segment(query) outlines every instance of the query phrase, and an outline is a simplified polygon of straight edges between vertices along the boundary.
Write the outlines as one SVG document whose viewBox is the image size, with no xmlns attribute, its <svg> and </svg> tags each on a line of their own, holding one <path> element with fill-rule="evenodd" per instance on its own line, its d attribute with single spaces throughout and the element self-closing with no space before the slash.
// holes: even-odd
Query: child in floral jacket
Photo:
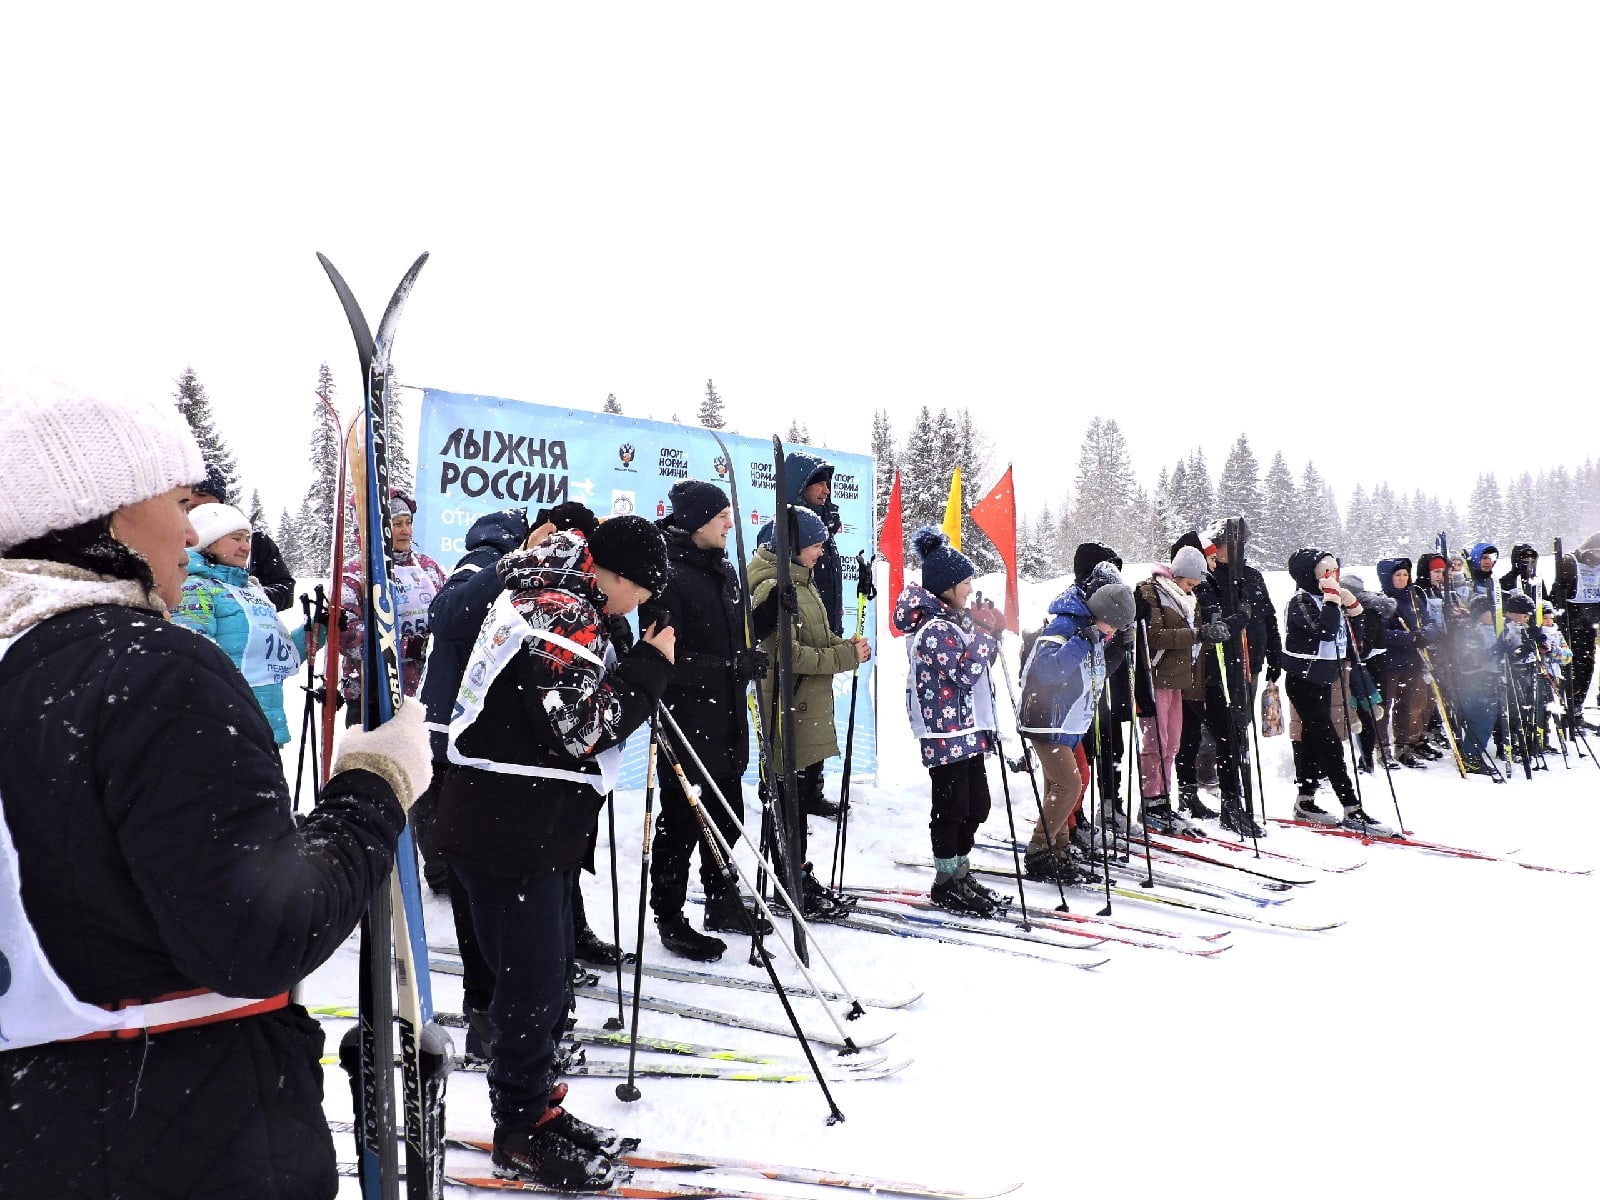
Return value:
<svg viewBox="0 0 1600 1200">
<path fill-rule="evenodd" d="M 997 745 L 992 686 L 987 673 L 998 652 L 997 636 L 1004 627 L 1004 615 L 991 605 L 969 610 L 974 567 L 936 528 L 918 529 L 912 541 L 922 568 L 922 584 L 910 583 L 897 601 L 892 622 L 906 636 L 910 665 L 907 678 L 907 713 L 920 742 L 923 763 L 929 770 L 932 792 L 930 830 L 936 875 L 931 894 L 935 903 L 955 911 L 990 915 L 999 898 L 970 877 L 968 858 L 976 831 L 990 810 L 985 758 Z"/>
</svg>

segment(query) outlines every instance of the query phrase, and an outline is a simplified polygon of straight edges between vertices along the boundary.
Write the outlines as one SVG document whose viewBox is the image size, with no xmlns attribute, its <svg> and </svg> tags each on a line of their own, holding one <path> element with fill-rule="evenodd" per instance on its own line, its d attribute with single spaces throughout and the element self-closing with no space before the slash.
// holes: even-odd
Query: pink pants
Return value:
<svg viewBox="0 0 1600 1200">
<path fill-rule="evenodd" d="M 1177 689 L 1156 689 L 1155 694 L 1155 715 L 1140 717 L 1140 754 L 1139 758 L 1141 798 L 1146 800 L 1168 796 L 1172 771 L 1182 734 L 1183 722 L 1183 693 Z"/>
</svg>

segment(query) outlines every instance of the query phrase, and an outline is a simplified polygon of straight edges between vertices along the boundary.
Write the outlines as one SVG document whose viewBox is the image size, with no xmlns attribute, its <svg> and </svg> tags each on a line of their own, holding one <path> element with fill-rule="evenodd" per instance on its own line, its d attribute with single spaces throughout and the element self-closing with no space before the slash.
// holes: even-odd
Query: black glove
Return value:
<svg viewBox="0 0 1600 1200">
<path fill-rule="evenodd" d="M 1269 663 L 1266 668 L 1265 677 L 1267 683 L 1272 684 L 1276 684 L 1280 678 L 1282 673 L 1281 666 L 1276 663 Z"/>
<path fill-rule="evenodd" d="M 407 660 L 415 662 L 421 662 L 425 660 L 428 634 L 424 633 L 417 633 L 404 638 L 402 649 L 402 657 Z"/>
<path fill-rule="evenodd" d="M 1092 645 L 1099 645 L 1104 643 L 1104 636 L 1097 624 L 1092 621 L 1077 631 L 1076 637 L 1084 639 Z"/>
<path fill-rule="evenodd" d="M 1226 625 L 1229 637 L 1236 637 L 1244 631 L 1247 626 L 1250 617 L 1248 606 L 1242 606 L 1241 610 L 1226 618 Z"/>
<path fill-rule="evenodd" d="M 798 594 L 796 588 L 792 585 L 779 591 L 779 604 L 782 611 L 791 614 L 798 614 Z"/>
<path fill-rule="evenodd" d="M 1201 639 L 1206 645 L 1215 645 L 1226 641 L 1229 636 L 1229 628 L 1226 622 L 1220 618 L 1216 618 L 1201 626 L 1199 631 Z"/>
<path fill-rule="evenodd" d="M 736 650 L 733 659 L 733 672 L 737 681 L 744 683 L 766 678 L 771 663 L 768 653 L 759 647 Z"/>
<path fill-rule="evenodd" d="M 1236 615 L 1242 616 L 1247 623 L 1253 617 L 1253 610 L 1249 602 L 1241 601 L 1238 607 Z"/>
</svg>

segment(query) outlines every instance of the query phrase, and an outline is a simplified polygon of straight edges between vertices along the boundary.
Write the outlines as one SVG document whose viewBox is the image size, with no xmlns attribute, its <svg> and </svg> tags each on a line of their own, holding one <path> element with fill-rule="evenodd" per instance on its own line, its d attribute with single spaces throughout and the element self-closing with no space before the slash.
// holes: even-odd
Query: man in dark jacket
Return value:
<svg viewBox="0 0 1600 1200">
<path fill-rule="evenodd" d="M 559 1106 L 566 1089 L 557 1082 L 556 1048 L 566 1025 L 573 958 L 571 895 L 577 869 L 592 855 L 600 809 L 613 783 L 626 736 L 649 718 L 671 679 L 674 637 L 670 628 L 649 627 L 629 654 L 616 656 L 604 615 L 623 616 L 666 586 L 666 553 L 659 532 L 641 517 L 620 515 L 601 524 L 588 539 L 578 530 L 553 533 L 537 547 L 505 555 L 495 568 L 506 589 L 497 596 L 466 664 L 448 735 L 452 769 L 441 796 L 437 839 L 469 897 L 473 926 L 493 974 L 489 1087 L 495 1127 L 493 1161 L 502 1170 L 560 1189 L 599 1190 L 613 1183 L 617 1135 L 576 1119 Z"/>
<path fill-rule="evenodd" d="M 293 604 L 295 580 L 273 539 L 264 531 L 252 529 L 250 570 L 278 611 L 284 611 Z M 193 506 L 207 503 L 231 503 L 225 478 L 216 466 L 207 463 L 205 480 L 193 487 Z"/>
<path fill-rule="evenodd" d="M 748 765 L 749 734 L 747 696 L 750 682 L 766 676 L 766 655 L 758 646 L 776 628 L 776 599 L 751 615 L 755 627 L 747 639 L 740 579 L 725 550 L 733 519 L 728 498 L 717 484 L 685 479 L 671 488 L 671 513 L 658 523 L 667 544 L 669 587 L 640 609 L 640 625 L 672 626 L 676 634 L 675 673 L 663 701 L 710 775 L 710 781 L 734 810 L 731 815 L 707 792 L 702 811 L 711 816 L 727 841 L 736 845 L 744 813 L 741 779 Z M 651 902 L 662 944 L 675 955 L 712 962 L 724 952 L 726 943 L 709 932 L 749 932 L 737 889 L 715 867 L 710 851 L 701 846 L 700 877 L 705 892 L 704 935 L 693 928 L 683 916 L 691 856 L 702 839 L 698 822 L 678 786 L 663 786 L 651 862 Z"/>
<path fill-rule="evenodd" d="M 791 504 L 808 508 L 820 518 L 828 535 L 822 555 L 812 573 L 813 581 L 822 597 L 830 628 L 836 636 L 843 636 L 843 579 L 841 561 L 835 538 L 843 524 L 837 506 L 831 502 L 831 488 L 835 467 L 819 456 L 803 451 L 792 451 L 785 457 L 785 476 Z M 771 522 L 757 535 L 760 543 Z"/>
<path fill-rule="evenodd" d="M 1600 531 L 1588 537 L 1574 554 L 1563 554 L 1557 559 L 1555 599 L 1564 610 L 1564 632 L 1573 655 L 1567 716 L 1568 728 L 1574 728 L 1583 720 L 1582 713 L 1594 674 L 1597 634 L 1600 623 Z"/>
</svg>

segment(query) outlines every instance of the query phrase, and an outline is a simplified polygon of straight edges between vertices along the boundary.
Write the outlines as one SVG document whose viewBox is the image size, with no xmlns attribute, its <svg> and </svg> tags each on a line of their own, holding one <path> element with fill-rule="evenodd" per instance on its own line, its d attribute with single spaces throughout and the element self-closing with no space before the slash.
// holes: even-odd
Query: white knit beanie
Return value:
<svg viewBox="0 0 1600 1200">
<path fill-rule="evenodd" d="M 0 553 L 46 533 L 67 529 L 206 477 L 206 468 L 194 437 L 174 404 L 168 399 L 116 401 L 89 398 L 53 381 L 34 378 L 23 381 L 0 380 Z"/>
<path fill-rule="evenodd" d="M 198 537 L 198 548 L 204 550 L 223 537 L 235 532 L 252 529 L 249 520 L 238 508 L 228 504 L 210 503 L 191 508 L 190 519 Z"/>
</svg>

